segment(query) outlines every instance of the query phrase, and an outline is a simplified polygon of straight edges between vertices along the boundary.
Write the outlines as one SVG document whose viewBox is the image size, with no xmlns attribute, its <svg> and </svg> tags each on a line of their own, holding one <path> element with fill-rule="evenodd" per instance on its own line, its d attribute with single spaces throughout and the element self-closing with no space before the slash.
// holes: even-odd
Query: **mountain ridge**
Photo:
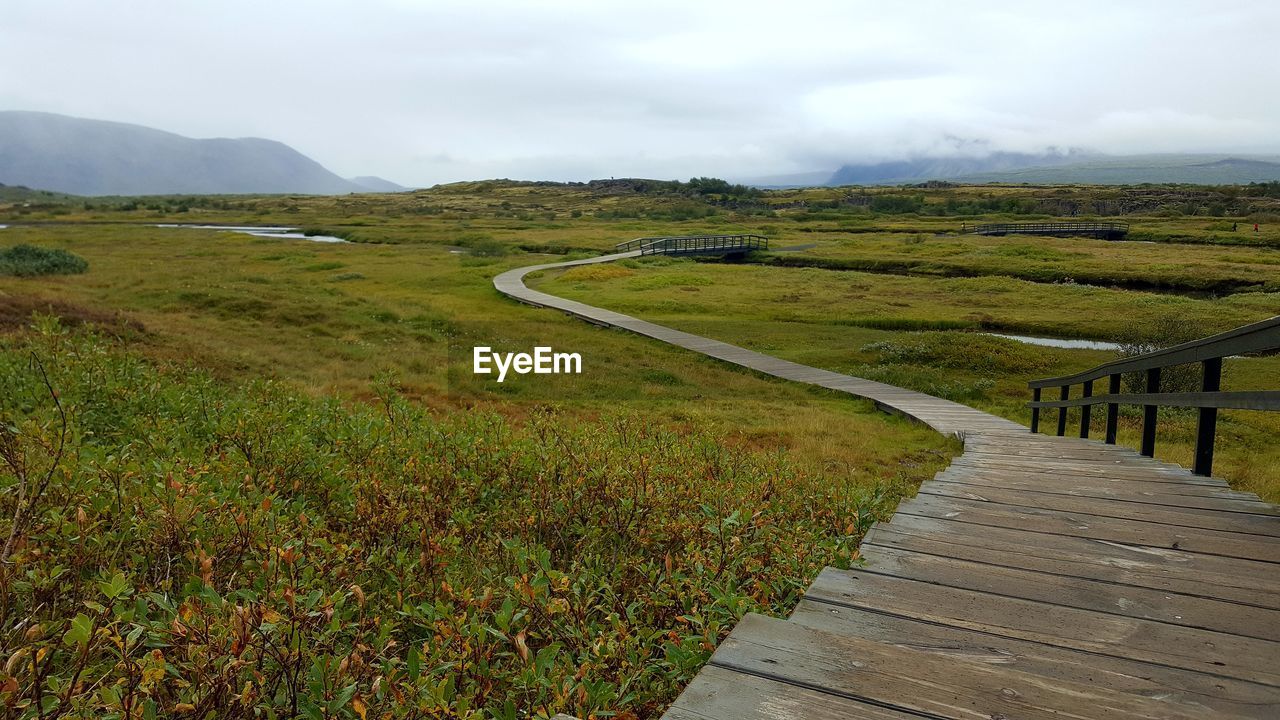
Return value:
<svg viewBox="0 0 1280 720">
<path fill-rule="evenodd" d="M 302 194 L 341 194 L 370 191 L 365 186 L 340 177 L 286 144 L 263 138 L 218 138 L 196 139 L 140 125 L 31 111 L 0 111 L 0 183 L 87 196 L 120 195 L 293 193 Z"/>
</svg>

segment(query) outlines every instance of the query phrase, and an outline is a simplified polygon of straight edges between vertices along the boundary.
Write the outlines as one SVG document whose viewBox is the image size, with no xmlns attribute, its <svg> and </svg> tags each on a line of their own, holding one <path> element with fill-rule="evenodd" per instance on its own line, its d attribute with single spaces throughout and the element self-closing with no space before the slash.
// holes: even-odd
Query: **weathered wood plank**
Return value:
<svg viewBox="0 0 1280 720">
<path fill-rule="evenodd" d="M 1121 465 L 1081 464 L 1071 464 L 1055 461 L 1037 461 L 1029 459 L 994 459 L 990 456 L 984 457 L 962 455 L 953 461 L 958 466 L 985 469 L 999 469 L 1023 471 L 1048 471 L 1057 474 L 1067 474 L 1075 477 L 1141 480 L 1145 482 L 1161 482 L 1180 485 L 1191 485 L 1220 488 L 1228 488 L 1224 482 L 1200 477 L 1160 468 L 1154 468 L 1148 471 L 1141 468 Z"/>
<path fill-rule="evenodd" d="M 921 645 L 880 643 L 855 636 L 823 632 L 797 624 L 758 615 L 746 615 L 712 657 L 712 664 L 803 686 L 827 689 L 835 693 L 935 717 L 977 720 L 1005 717 L 1045 720 L 1149 717 L 1180 718 L 1212 718 L 1221 716 L 1204 707 L 1181 706 L 1110 690 L 1096 684 L 1074 683 L 1064 680 L 1046 682 L 1042 677 L 1013 668 L 1001 654 L 970 654 L 967 662 L 956 662 L 950 649 Z"/>
<path fill-rule="evenodd" d="M 804 718 L 810 720 L 919 720 L 919 715 L 868 704 L 851 699 L 724 668 L 708 665 L 702 669 L 663 716 L 663 720 L 780 720 Z"/>
<path fill-rule="evenodd" d="M 862 571 L 1045 603 L 1267 640 L 1280 641 L 1280 611 L 1130 585 L 1126 585 L 930 554 L 900 548 L 877 545 L 866 548 Z"/>
<path fill-rule="evenodd" d="M 992 504 L 930 495 L 920 495 L 899 505 L 898 513 L 950 519 L 982 525 L 1029 530 L 1051 534 L 1077 536 L 1134 545 L 1181 550 L 1276 563 L 1280 563 L 1280 539 L 1263 536 L 1174 526 L 1133 520 L 1123 520 L 1084 514 Z"/>
<path fill-rule="evenodd" d="M 1267 563 L 1171 550 L 1119 544 L 1069 536 L 1047 536 L 1020 530 L 979 526 L 947 520 L 899 514 L 889 523 L 878 523 L 863 540 L 863 548 L 892 547 L 1005 566 L 1147 588 L 1280 610 L 1280 575 Z"/>
<path fill-rule="evenodd" d="M 1206 707 L 1227 717 L 1280 718 L 1280 689 L 1263 685 L 1171 667 L 1106 656 L 1033 642 L 806 599 L 801 601 L 789 620 L 819 630 L 859 637 L 887 644 L 930 647 L 947 654 L 956 662 L 988 662 L 992 657 L 1014 668 L 1055 681 L 1091 684 L 1110 690 L 1163 701 L 1177 706 Z"/>
<path fill-rule="evenodd" d="M 870 573 L 826 569 L 806 592 L 808 599 L 893 614 L 899 616 L 1128 659 L 1154 663 L 1280 687 L 1280 669 L 1275 662 L 1277 645 L 1273 642 L 1060 606 Z"/>
<path fill-rule="evenodd" d="M 1177 507 L 1193 507 L 1280 517 L 1280 507 L 1262 502 L 1250 494 L 1209 489 L 1187 492 L 1192 486 L 1170 487 L 1166 484 L 1150 483 L 1133 480 L 1083 480 L 1047 473 L 980 471 L 952 466 L 938 474 L 935 479 L 969 485 L 1061 494 L 1104 499 L 1116 498 Z"/>
<path fill-rule="evenodd" d="M 1206 529 L 1280 537 L 1280 517 L 1239 513 L 1200 508 L 1175 508 L 1147 503 L 1131 502 L 1120 499 L 1104 499 L 1082 498 L 1059 494 L 994 488 L 983 488 L 940 480 L 923 483 L 920 493 L 996 504 L 1045 509 L 1123 519 L 1128 519 Z"/>
<path fill-rule="evenodd" d="M 1030 461 L 1061 463 L 1065 465 L 1080 464 L 1088 466 L 1134 468 L 1143 467 L 1162 468 L 1180 476 L 1187 471 L 1177 464 L 1154 460 L 1134 453 L 1100 450 L 1096 447 L 1073 447 L 1031 446 L 1021 441 L 998 445 L 990 444 L 966 443 L 966 454 L 975 458 L 987 458 L 995 462 L 1024 459 Z M 1206 479 L 1199 476 L 1191 476 L 1196 479 Z"/>
</svg>

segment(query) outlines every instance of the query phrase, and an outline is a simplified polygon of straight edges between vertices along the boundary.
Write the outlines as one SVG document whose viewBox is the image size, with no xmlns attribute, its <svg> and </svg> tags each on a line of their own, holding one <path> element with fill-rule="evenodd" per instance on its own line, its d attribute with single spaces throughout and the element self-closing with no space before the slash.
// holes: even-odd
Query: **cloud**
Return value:
<svg viewBox="0 0 1280 720">
<path fill-rule="evenodd" d="M 493 176 L 562 179 L 620 176 L 758 175 L 830 168 L 851 160 L 885 160 L 918 155 L 1079 147 L 1114 153 L 1187 151 L 1280 152 L 1280 73 L 1269 54 L 1280 27 L 1280 6 L 1253 2 L 1021 3 L 1000 8 L 977 2 L 917 2 L 899 6 L 868 2 L 538 2 L 224 0 L 206 4 L 168 1 L 8 0 L 0 33 L 0 64 L 21 70 L 0 74 L 0 108 L 43 110 L 145 124 L 192 136 L 263 136 L 287 142 L 344 175 L 379 174 L 410 185 Z"/>
</svg>

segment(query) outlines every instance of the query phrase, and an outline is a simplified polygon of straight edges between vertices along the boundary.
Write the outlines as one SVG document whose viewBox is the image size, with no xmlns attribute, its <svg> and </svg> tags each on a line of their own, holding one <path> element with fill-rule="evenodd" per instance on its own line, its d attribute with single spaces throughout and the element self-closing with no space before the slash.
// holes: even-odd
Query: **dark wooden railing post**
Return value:
<svg viewBox="0 0 1280 720">
<path fill-rule="evenodd" d="M 1105 443 L 1113 445 L 1116 444 L 1117 436 L 1118 414 L 1118 404 L 1114 402 L 1107 403 L 1107 410 L 1105 434 Z M 1119 393 L 1121 384 L 1121 374 L 1111 374 L 1109 377 L 1108 394 L 1113 396 Z"/>
<path fill-rule="evenodd" d="M 1040 407 L 1033 407 L 1032 412 L 1031 425 L 1030 429 L 1033 434 L 1039 432 Z M 1037 387 L 1033 389 L 1033 402 L 1041 402 L 1041 388 Z"/>
<path fill-rule="evenodd" d="M 1134 357 L 1122 358 L 1073 375 L 1033 380 L 1027 384 L 1034 391 L 1033 410 L 1059 407 L 1057 435 L 1064 436 L 1069 407 L 1081 406 L 1080 436 L 1087 439 L 1092 431 L 1090 407 L 1094 404 L 1106 404 L 1105 442 L 1113 446 L 1117 441 L 1119 404 L 1140 405 L 1143 410 L 1139 451 L 1142 456 L 1154 457 L 1160 406 L 1198 408 L 1197 434 L 1192 472 L 1207 477 L 1213 472 L 1218 414 L 1225 409 L 1280 412 L 1280 389 L 1240 391 L 1221 390 L 1224 357 L 1247 356 L 1280 350 L 1280 315 L 1262 321 Z M 1162 369 L 1200 362 L 1202 374 L 1199 391 L 1194 392 L 1162 392 Z M 1120 391 L 1126 373 L 1142 373 L 1144 389 L 1127 393 Z M 1046 402 L 1041 391 L 1044 387 L 1060 389 L 1060 401 Z M 1107 394 L 1094 393 L 1094 383 L 1104 377 L 1108 380 Z M 1071 401 L 1069 389 L 1074 383 L 1082 386 L 1081 399 Z M 1039 431 L 1040 412 L 1032 412 L 1032 431 Z"/>
<path fill-rule="evenodd" d="M 1091 419 L 1091 405 L 1081 405 L 1080 438 L 1089 438 Z M 1093 380 L 1084 381 L 1082 397 L 1087 398 L 1092 397 Z"/>
<path fill-rule="evenodd" d="M 1068 409 L 1066 406 L 1059 408 L 1059 413 L 1057 431 L 1057 436 L 1065 436 Z M 1062 385 L 1060 393 L 1060 400 L 1066 401 L 1069 397 L 1069 385 Z"/>
<path fill-rule="evenodd" d="M 1140 454 L 1149 457 L 1154 457 L 1154 452 L 1158 405 L 1143 405 L 1144 413 Z M 1154 367 L 1146 370 L 1146 394 L 1159 394 L 1160 372 L 1160 367 Z"/>
<path fill-rule="evenodd" d="M 1199 411 L 1193 473 L 1203 476 L 1211 476 L 1216 432 L 1217 408 L 1203 407 Z M 1222 358 L 1213 358 L 1203 362 L 1201 391 L 1206 392 L 1216 392 L 1220 390 L 1222 363 Z"/>
</svg>

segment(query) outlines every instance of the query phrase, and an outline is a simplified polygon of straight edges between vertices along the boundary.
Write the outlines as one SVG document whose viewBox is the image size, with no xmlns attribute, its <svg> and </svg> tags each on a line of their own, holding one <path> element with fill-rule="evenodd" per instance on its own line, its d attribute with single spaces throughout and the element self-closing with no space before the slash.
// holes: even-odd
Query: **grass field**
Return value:
<svg viewBox="0 0 1280 720">
<path fill-rule="evenodd" d="M 1273 316 L 1280 304 L 1275 293 L 1247 293 L 1212 299 L 1087 286 L 1037 283 L 1005 277 L 927 278 L 805 268 L 787 269 L 660 258 L 625 261 L 615 268 L 575 268 L 541 279 L 540 289 L 807 364 L 908 387 L 961 402 L 1025 423 L 1029 421 L 1027 380 L 1073 373 L 1115 358 L 1116 352 L 1041 347 L 983 334 L 979 331 L 1067 338 L 1123 339 L 1136 328 L 1174 320 L 1202 336 Z M 1280 500 L 1280 452 L 1273 440 L 1280 427 L 1274 414 L 1241 411 L 1224 414 L 1217 474 L 1272 500 Z M 1189 465 L 1194 441 L 1194 412 L 1168 409 L 1156 456 Z M 1224 389 L 1269 389 L 1280 370 L 1280 358 L 1229 359 L 1224 376 Z M 1140 421 L 1137 408 L 1123 408 L 1120 439 L 1134 444 Z M 1078 428 L 1078 411 L 1071 411 L 1069 428 Z"/>
<path fill-rule="evenodd" d="M 493 291 L 491 277 L 511 267 L 600 252 L 634 236 L 748 231 L 768 235 L 773 249 L 745 265 L 656 258 L 545 274 L 530 281 L 544 290 L 805 363 L 923 390 L 1026 422 L 1027 380 L 1097 365 L 1115 353 L 1033 347 L 980 332 L 1114 339 L 1170 319 L 1204 334 L 1274 315 L 1280 308 L 1280 199 L 1256 188 L 928 188 L 702 193 L 683 186 L 616 181 L 585 185 L 467 183 L 393 196 L 82 199 L 9 193 L 0 203 L 0 249 L 22 244 L 68 251 L 88 263 L 84 274 L 0 278 L 0 366 L 8 390 L 0 400 L 0 541 L 18 524 L 0 576 L 0 696 L 18 717 L 199 717 L 216 706 L 224 717 L 515 717 L 517 712 L 655 718 L 743 612 L 786 613 L 820 566 L 854 562 L 861 534 L 959 451 L 959 445 L 846 396 L 785 384 L 640 338 L 510 302 Z M 1221 421 L 1219 472 L 1236 486 L 1280 501 L 1276 417 L 1228 411 Z M 961 222 L 1053 216 L 1119 215 L 1145 243 L 957 235 Z M 540 345 L 583 354 L 583 375 L 518 377 L 501 384 L 470 372 L 472 346 L 518 352 Z M 159 223 L 284 225 L 350 239 L 340 245 L 154 226 Z M 1229 360 L 1226 389 L 1273 388 L 1280 358 Z M 1157 445 L 1160 456 L 1187 463 L 1194 416 L 1170 411 Z M 1121 441 L 1135 442 L 1136 414 L 1125 413 Z"/>
</svg>

